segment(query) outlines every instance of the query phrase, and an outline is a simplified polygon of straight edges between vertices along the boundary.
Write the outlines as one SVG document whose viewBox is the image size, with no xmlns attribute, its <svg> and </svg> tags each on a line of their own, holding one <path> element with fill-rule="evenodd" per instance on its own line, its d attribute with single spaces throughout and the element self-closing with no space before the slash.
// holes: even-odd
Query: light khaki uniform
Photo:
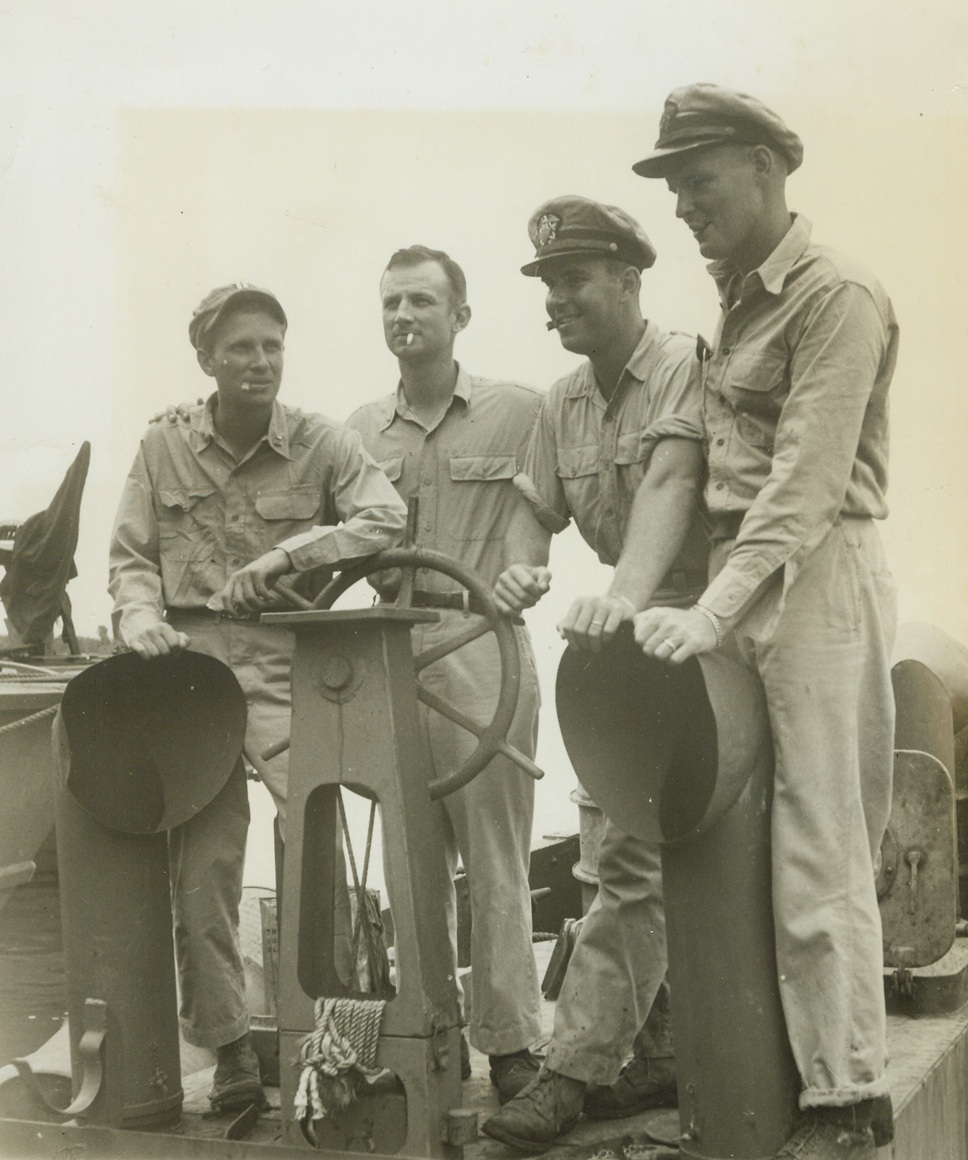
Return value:
<svg viewBox="0 0 968 1160">
<path fill-rule="evenodd" d="M 513 484 L 542 395 L 522 386 L 472 377 L 460 367 L 453 400 L 445 414 L 428 430 L 409 407 L 402 389 L 355 412 L 348 420 L 404 499 L 418 498 L 417 545 L 446 553 L 478 573 L 490 589 L 506 565 L 505 533 L 518 500 Z M 469 1033 L 471 1044 L 487 1055 L 505 1055 L 525 1049 L 540 1036 L 539 989 L 531 942 L 531 903 L 528 879 L 534 792 L 532 780 L 504 756 L 497 755 L 470 784 L 438 801 L 447 838 L 446 854 L 452 879 L 459 853 L 467 872 L 472 914 L 472 989 Z M 497 699 L 500 669 L 495 637 L 488 635 L 424 669 L 420 680 L 476 721 L 487 721 Z M 530 641 L 525 628 L 517 628 L 522 677 L 517 711 L 507 740 L 531 758 L 536 747 L 539 694 Z M 428 777 L 441 777 L 454 771 L 476 747 L 476 738 L 447 719 L 422 707 L 432 764 Z M 424 651 L 468 627 L 461 611 L 442 611 L 440 624 L 414 626 L 414 652 Z M 429 597 L 460 592 L 453 579 L 426 570 L 417 574 L 417 589 Z M 445 900 L 456 962 L 456 901 L 452 889 Z"/>
<path fill-rule="evenodd" d="M 284 547 L 298 572 L 371 554 L 400 540 L 405 522 L 405 509 L 384 476 L 363 451 L 357 435 L 316 416 L 275 403 L 267 435 L 238 463 L 213 427 L 211 401 L 192 409 L 188 423 L 154 425 L 146 432 L 124 487 L 111 540 L 110 587 L 123 640 L 166 617 L 173 627 L 189 634 L 192 649 L 217 657 L 233 669 L 247 702 L 246 751 L 266 784 L 283 820 L 287 786 L 287 756 L 265 763 L 258 757 L 267 746 L 288 736 L 290 723 L 289 662 L 293 643 L 289 633 L 247 620 L 220 619 L 218 594 L 231 574 L 275 546 Z M 170 833 L 169 842 L 182 1029 L 188 1042 L 212 1049 L 237 1039 L 249 1027 L 238 941 L 238 915 L 249 813 L 244 775 L 239 765 L 223 791 L 190 822 Z"/>
<path fill-rule="evenodd" d="M 604 564 L 615 565 L 621 553 L 632 504 L 657 444 L 666 437 L 701 440 L 699 364 L 694 340 L 664 333 L 650 321 L 609 402 L 601 394 L 588 361 L 551 388 L 529 446 L 522 486 L 540 520 L 552 533 L 562 530 L 573 517 L 583 537 Z M 597 896 L 583 922 L 559 996 L 547 1059 L 549 1069 L 588 1083 L 612 1084 L 632 1048 L 645 1057 L 669 1056 L 672 1049 L 662 1018 L 646 1021 L 664 979 L 667 965 L 659 846 L 627 835 L 610 819 L 606 821 L 599 854 L 599 880 Z M 706 576 L 706 540 L 698 512 L 686 544 L 653 602 L 660 604 L 692 604 Z"/>
</svg>

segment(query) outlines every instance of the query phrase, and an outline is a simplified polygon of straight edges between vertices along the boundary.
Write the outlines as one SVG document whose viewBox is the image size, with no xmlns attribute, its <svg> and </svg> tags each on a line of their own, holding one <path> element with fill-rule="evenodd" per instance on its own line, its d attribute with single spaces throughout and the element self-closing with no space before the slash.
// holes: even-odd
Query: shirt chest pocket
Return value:
<svg viewBox="0 0 968 1160">
<path fill-rule="evenodd" d="M 746 415 L 768 420 L 775 426 L 784 402 L 789 393 L 789 376 L 788 361 L 785 353 L 766 350 L 745 350 L 740 348 L 731 355 L 722 380 L 722 393 L 740 418 Z M 751 430 L 758 427 L 754 420 Z"/>
<path fill-rule="evenodd" d="M 490 540 L 503 537 L 515 495 L 511 482 L 517 471 L 517 455 L 512 453 L 451 456 L 449 460 L 450 487 L 447 507 L 448 515 L 444 516 L 445 530 L 455 540 L 461 542 Z"/>
<path fill-rule="evenodd" d="M 557 473 L 562 480 L 577 480 L 585 477 L 597 475 L 599 468 L 600 448 L 598 444 L 572 448 L 560 447 L 557 452 Z"/>
<path fill-rule="evenodd" d="M 634 431 L 620 436 L 617 440 L 614 461 L 617 466 L 624 467 L 643 465 L 649 457 L 655 441 L 645 438 L 645 431 Z"/>
<path fill-rule="evenodd" d="M 462 456 L 451 456 L 450 461 L 450 479 L 457 482 L 488 482 L 512 479 L 516 473 L 516 454 L 492 454 L 490 455 Z"/>
<path fill-rule="evenodd" d="M 255 500 L 256 511 L 265 521 L 280 521 L 299 522 L 312 521 L 319 511 L 320 501 L 319 489 L 302 487 L 280 492 L 259 493 Z"/>
<path fill-rule="evenodd" d="M 216 518 L 215 487 L 200 486 L 181 488 L 159 489 L 159 536 L 161 553 L 167 560 L 184 562 L 208 559 L 213 554 L 215 542 L 213 523 Z"/>
</svg>

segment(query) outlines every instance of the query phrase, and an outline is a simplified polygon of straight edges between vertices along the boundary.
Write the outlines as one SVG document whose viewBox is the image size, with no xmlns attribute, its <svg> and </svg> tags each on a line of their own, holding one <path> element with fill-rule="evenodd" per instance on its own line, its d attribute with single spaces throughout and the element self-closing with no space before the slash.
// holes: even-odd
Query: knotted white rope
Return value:
<svg viewBox="0 0 968 1160">
<path fill-rule="evenodd" d="M 374 1067 L 385 1000 L 321 998 L 315 1002 L 316 1028 L 302 1042 L 298 1059 L 302 1069 L 294 1102 L 294 1111 L 308 1138 L 315 1144 L 311 1129 L 312 1122 L 332 1113 L 345 1110 L 354 1101 L 359 1082 L 379 1075 L 381 1069 Z"/>
</svg>

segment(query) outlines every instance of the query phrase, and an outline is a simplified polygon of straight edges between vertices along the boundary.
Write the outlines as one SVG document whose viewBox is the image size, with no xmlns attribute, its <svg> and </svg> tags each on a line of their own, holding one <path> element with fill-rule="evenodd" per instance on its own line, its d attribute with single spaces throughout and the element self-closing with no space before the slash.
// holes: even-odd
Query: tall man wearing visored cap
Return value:
<svg viewBox="0 0 968 1160">
<path fill-rule="evenodd" d="M 528 229 L 537 254 L 522 270 L 547 286 L 547 311 L 565 349 L 588 357 L 574 372 L 554 384 L 543 404 L 517 484 L 523 497 L 508 532 L 508 556 L 514 563 L 499 578 L 494 595 L 507 613 L 531 606 L 549 589 L 549 540 L 574 518 L 586 543 L 615 571 L 607 592 L 574 599 L 559 629 L 573 647 L 598 651 L 634 613 L 655 601 L 692 603 L 706 581 L 706 541 L 698 510 L 702 464 L 699 366 L 694 339 L 666 333 L 642 316 L 639 301 L 642 270 L 654 264 L 655 250 L 637 223 L 620 209 L 570 195 L 547 202 L 532 215 Z M 527 1151 L 542 1151 L 574 1126 L 582 1112 L 598 1118 L 617 1118 L 676 1101 L 676 1084 L 666 1005 L 655 1003 L 667 971 L 659 846 L 634 839 L 608 820 L 600 848 L 598 895 L 584 921 L 560 992 L 545 1066 L 535 1081 L 482 1126 L 485 1133 Z"/>
<path fill-rule="evenodd" d="M 654 608 L 636 618 L 635 636 L 647 653 L 674 662 L 716 648 L 727 632 L 744 660 L 763 680 L 777 757 L 772 822 L 773 893 L 780 991 L 793 1052 L 801 1075 L 803 1124 L 779 1156 L 873 1157 L 872 1111 L 882 1109 L 886 1092 L 881 928 L 872 867 L 890 812 L 894 712 L 889 663 L 895 624 L 895 594 L 874 522 L 887 515 L 887 394 L 895 363 L 898 332 L 890 302 L 875 278 L 855 260 L 812 243 L 810 222 L 786 209 L 785 180 L 801 163 L 802 143 L 770 109 L 746 95 L 702 83 L 678 89 L 667 100 L 654 153 L 632 167 L 643 176 L 665 178 L 718 286 L 723 312 L 711 358 L 704 369 L 704 416 L 708 455 L 707 499 L 714 535 L 709 584 L 694 610 Z M 884 1124 L 875 1142 L 886 1143 L 890 1129 Z"/>
<path fill-rule="evenodd" d="M 278 402 L 287 318 L 274 294 L 241 283 L 213 290 L 195 311 L 188 330 L 201 370 L 216 381 L 217 392 L 175 424 L 155 424 L 146 432 L 124 487 L 110 547 L 110 587 L 121 640 L 146 660 L 188 647 L 219 658 L 234 670 L 248 701 L 246 751 L 283 816 L 287 785 L 286 756 L 264 764 L 258 755 L 290 733 L 289 665 L 292 643 L 288 633 L 258 625 L 258 610 L 272 601 L 271 586 L 278 577 L 365 557 L 400 540 L 405 525 L 406 509 L 378 467 L 366 456 L 357 434 Z M 220 794 L 191 821 L 171 832 L 169 845 L 182 1030 L 188 1042 L 217 1052 L 212 1101 L 219 1109 L 265 1099 L 249 1034 L 243 970 L 238 944 L 238 913 L 249 811 L 244 773 L 240 764 Z"/>
</svg>

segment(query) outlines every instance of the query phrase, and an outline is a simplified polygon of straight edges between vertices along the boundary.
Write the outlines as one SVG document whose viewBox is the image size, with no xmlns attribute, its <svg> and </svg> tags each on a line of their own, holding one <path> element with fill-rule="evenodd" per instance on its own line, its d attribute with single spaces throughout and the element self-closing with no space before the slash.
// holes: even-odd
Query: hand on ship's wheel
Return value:
<svg viewBox="0 0 968 1160">
<path fill-rule="evenodd" d="M 361 579 L 380 571 L 397 568 L 404 570 L 404 581 L 396 606 L 406 607 L 414 573 L 418 569 L 437 571 L 455 580 L 473 597 L 476 611 L 480 612 L 467 629 L 414 657 L 418 700 L 477 737 L 477 748 L 458 769 L 429 783 L 430 797 L 435 800 L 468 784 L 498 753 L 505 755 L 536 780 L 543 776 L 542 771 L 505 740 L 516 710 L 520 683 L 520 662 L 517 641 L 511 621 L 500 613 L 493 601 L 490 588 L 477 574 L 445 554 L 427 549 L 402 547 L 386 550 L 341 573 L 326 586 L 313 603 L 314 608 L 329 609 L 336 599 Z M 489 633 L 495 634 L 501 662 L 501 682 L 496 706 L 490 721 L 481 725 L 421 683 L 418 675 L 435 662 Z"/>
</svg>

